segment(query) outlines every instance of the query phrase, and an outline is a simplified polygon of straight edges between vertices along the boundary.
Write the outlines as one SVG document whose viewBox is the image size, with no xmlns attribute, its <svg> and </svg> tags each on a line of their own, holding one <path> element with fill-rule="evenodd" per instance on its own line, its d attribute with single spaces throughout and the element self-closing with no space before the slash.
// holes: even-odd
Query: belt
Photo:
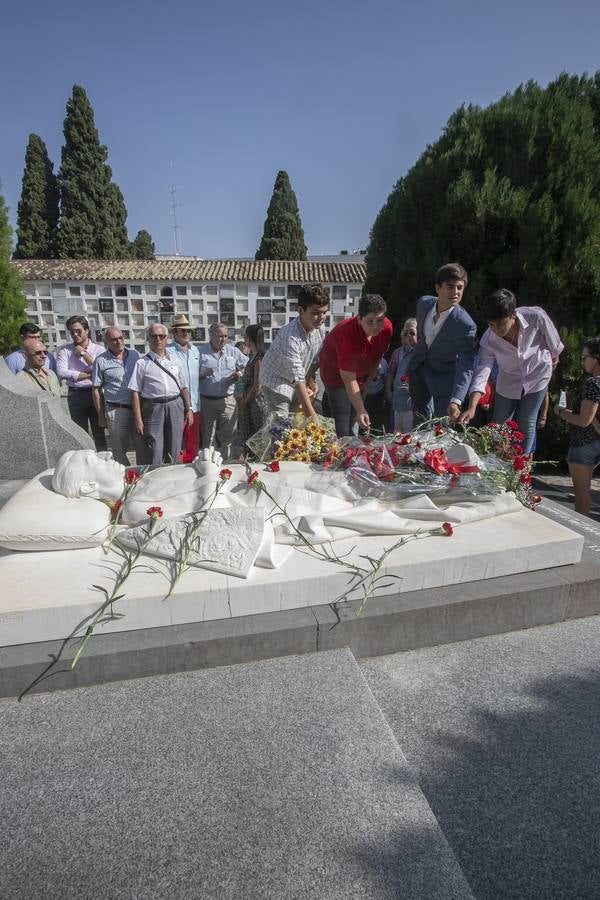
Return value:
<svg viewBox="0 0 600 900">
<path fill-rule="evenodd" d="M 85 391 L 91 391 L 92 387 L 91 386 L 87 387 L 77 388 L 69 386 L 68 388 L 68 392 L 71 393 L 81 393 Z"/>
<path fill-rule="evenodd" d="M 106 405 L 115 408 L 131 409 L 132 408 L 130 404 L 117 403 L 110 401 L 106 401 Z"/>
<path fill-rule="evenodd" d="M 234 396 L 232 394 L 220 395 L 221 396 L 199 394 L 201 398 L 207 400 L 220 400 L 225 399 L 230 396 Z"/>
<path fill-rule="evenodd" d="M 170 397 L 165 397 L 157 398 L 159 397 L 151 398 L 141 396 L 143 401 L 162 404 L 167 403 L 180 399 L 180 395 L 175 395 Z"/>
</svg>

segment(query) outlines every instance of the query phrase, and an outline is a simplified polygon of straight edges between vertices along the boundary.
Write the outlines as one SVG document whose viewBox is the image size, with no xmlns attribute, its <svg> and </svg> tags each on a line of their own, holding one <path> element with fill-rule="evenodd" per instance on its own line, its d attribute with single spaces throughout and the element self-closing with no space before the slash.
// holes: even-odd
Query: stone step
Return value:
<svg viewBox="0 0 600 900">
<path fill-rule="evenodd" d="M 398 897 L 413 900 L 463 900 L 474 896 L 404 756 L 350 651 L 340 650 L 28 697 L 21 705 L 12 700 L 0 701 L 0 739 L 3 786 L 0 796 L 0 818 L 4 824 L 0 853 L 0 897 L 28 900 L 32 897 L 217 897 L 223 900 L 294 897 L 327 900 Z"/>
</svg>

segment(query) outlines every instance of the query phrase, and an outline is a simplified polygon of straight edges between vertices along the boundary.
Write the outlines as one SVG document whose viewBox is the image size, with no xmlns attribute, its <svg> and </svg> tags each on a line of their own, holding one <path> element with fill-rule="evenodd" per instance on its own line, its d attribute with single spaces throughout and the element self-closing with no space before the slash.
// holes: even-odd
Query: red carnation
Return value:
<svg viewBox="0 0 600 900">
<path fill-rule="evenodd" d="M 409 376 L 407 375 L 404 375 L 400 376 L 400 382 L 404 384 L 408 382 L 409 380 Z"/>
<path fill-rule="evenodd" d="M 517 422 L 512 419 L 508 419 L 505 424 L 513 431 L 518 431 L 519 426 Z"/>
<path fill-rule="evenodd" d="M 524 473 L 520 476 L 519 481 L 524 484 L 531 484 L 532 479 L 531 475 L 527 473 Z"/>
<path fill-rule="evenodd" d="M 146 510 L 146 514 L 153 519 L 157 519 L 163 517 L 163 509 L 159 506 L 152 506 Z"/>
<path fill-rule="evenodd" d="M 512 436 L 514 440 L 519 441 L 523 441 L 524 439 L 524 435 L 521 431 L 517 430 L 518 431 L 514 431 L 513 436 Z"/>
<path fill-rule="evenodd" d="M 118 515 L 122 505 L 122 501 L 119 499 L 110 504 L 112 519 L 116 519 Z"/>
<path fill-rule="evenodd" d="M 525 467 L 526 461 L 526 457 L 522 456 L 517 456 L 513 462 L 513 466 L 514 470 L 518 471 L 522 471 Z"/>
<path fill-rule="evenodd" d="M 522 445 L 518 444 L 514 444 L 512 449 L 515 454 L 518 455 L 522 455 L 523 453 L 523 449 Z"/>
<path fill-rule="evenodd" d="M 273 460 L 267 465 L 267 469 L 272 472 L 276 473 L 280 471 L 280 465 L 279 461 L 275 460 Z"/>
<path fill-rule="evenodd" d="M 442 532 L 447 536 L 452 536 L 453 534 L 453 526 L 448 522 L 444 522 L 441 527 Z"/>
<path fill-rule="evenodd" d="M 259 479 L 259 472 L 255 470 L 248 476 L 247 483 L 251 485 Z"/>
<path fill-rule="evenodd" d="M 220 478 L 224 481 L 229 480 L 232 476 L 232 472 L 233 471 L 228 468 L 223 468 L 220 472 L 219 474 Z"/>
<path fill-rule="evenodd" d="M 129 469 L 125 471 L 124 479 L 126 484 L 129 485 L 133 484 L 141 477 L 139 471 L 133 469 Z"/>
<path fill-rule="evenodd" d="M 435 427 L 435 435 L 438 436 L 442 435 L 444 432 L 442 425 L 438 423 Z"/>
</svg>

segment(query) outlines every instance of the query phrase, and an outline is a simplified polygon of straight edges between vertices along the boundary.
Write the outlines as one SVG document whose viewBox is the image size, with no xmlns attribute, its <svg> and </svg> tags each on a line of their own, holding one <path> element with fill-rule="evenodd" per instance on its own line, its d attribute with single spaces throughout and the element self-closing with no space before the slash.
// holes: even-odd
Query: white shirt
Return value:
<svg viewBox="0 0 600 900">
<path fill-rule="evenodd" d="M 428 312 L 423 323 L 423 335 L 428 348 L 432 345 L 439 333 L 440 329 L 454 308 L 453 306 L 438 315 L 437 302 Z M 436 314 L 438 316 L 437 323 L 432 320 Z"/>
<path fill-rule="evenodd" d="M 454 307 L 452 306 L 447 310 L 438 314 L 437 311 L 437 302 L 431 309 L 425 318 L 423 325 L 423 330 L 424 338 L 428 348 L 429 348 L 437 336 L 444 323 Z M 438 315 L 437 321 L 434 323 L 434 315 Z"/>
<path fill-rule="evenodd" d="M 163 358 L 150 351 L 148 355 L 141 358 L 137 361 L 132 375 L 128 385 L 128 389 L 136 391 L 145 399 L 166 398 L 173 398 L 179 396 L 181 388 L 188 386 L 185 374 L 179 364 L 167 355 Z M 164 369 L 168 370 L 177 379 L 177 385 L 174 379 Z M 156 364 L 155 359 L 159 362 L 160 366 Z"/>
</svg>

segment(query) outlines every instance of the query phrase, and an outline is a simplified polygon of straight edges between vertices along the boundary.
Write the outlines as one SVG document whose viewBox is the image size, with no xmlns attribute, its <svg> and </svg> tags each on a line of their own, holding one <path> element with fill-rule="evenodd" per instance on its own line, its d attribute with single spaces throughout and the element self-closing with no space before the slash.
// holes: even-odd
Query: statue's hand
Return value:
<svg viewBox="0 0 600 900">
<path fill-rule="evenodd" d="M 218 475 L 223 463 L 222 455 L 215 448 L 211 447 L 200 451 L 193 464 L 199 476 L 203 477 L 207 476 L 215 479 Z"/>
</svg>

